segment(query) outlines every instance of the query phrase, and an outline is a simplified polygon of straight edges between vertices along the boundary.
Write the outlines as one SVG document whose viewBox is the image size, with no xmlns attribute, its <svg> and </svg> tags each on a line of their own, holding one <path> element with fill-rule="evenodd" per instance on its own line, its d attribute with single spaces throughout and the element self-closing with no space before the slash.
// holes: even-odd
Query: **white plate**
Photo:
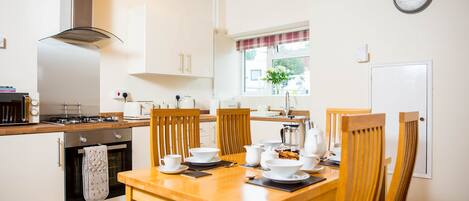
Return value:
<svg viewBox="0 0 469 201">
<path fill-rule="evenodd" d="M 264 171 L 262 176 L 277 183 L 288 184 L 293 184 L 300 183 L 309 178 L 310 176 L 310 175 L 302 171 L 297 171 L 294 175 L 289 178 L 284 178 L 274 175 L 273 176 L 271 171 Z"/>
<path fill-rule="evenodd" d="M 189 169 L 189 167 L 185 165 L 180 165 L 180 167 L 178 169 L 174 170 L 168 170 L 164 168 L 166 167 L 162 166 L 159 166 L 158 168 L 160 172 L 167 174 L 178 174 L 183 172 Z"/>
<path fill-rule="evenodd" d="M 317 167 L 316 167 L 312 169 L 305 169 L 301 168 L 300 170 L 308 173 L 317 173 L 324 169 L 324 168 L 323 166 L 319 166 Z"/>
<path fill-rule="evenodd" d="M 194 157 L 189 157 L 185 159 L 185 162 L 189 162 L 190 163 L 197 166 L 212 166 L 217 164 L 217 163 L 221 161 L 221 159 L 217 156 L 215 157 L 210 161 L 208 162 L 203 162 L 198 160 Z"/>
</svg>

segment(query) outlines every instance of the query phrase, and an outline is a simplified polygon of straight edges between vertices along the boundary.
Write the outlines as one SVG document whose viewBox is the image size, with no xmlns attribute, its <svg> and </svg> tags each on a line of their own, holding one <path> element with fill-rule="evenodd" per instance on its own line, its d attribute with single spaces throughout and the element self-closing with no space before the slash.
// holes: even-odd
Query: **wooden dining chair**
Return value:
<svg viewBox="0 0 469 201">
<path fill-rule="evenodd" d="M 405 201 L 412 176 L 416 158 L 417 153 L 418 137 L 419 112 L 399 112 L 399 140 L 398 145 L 396 165 L 394 171 L 386 200 L 389 201 Z"/>
<path fill-rule="evenodd" d="M 335 144 L 340 144 L 341 142 L 341 117 L 345 115 L 358 114 L 369 114 L 372 110 L 368 108 L 327 108 L 326 111 L 326 134 L 327 150 L 330 151 L 333 149 Z"/>
<path fill-rule="evenodd" d="M 242 108 L 240 109 L 218 109 L 217 112 L 216 130 L 217 136 L 217 145 L 220 149 L 221 155 L 233 154 L 238 153 L 245 152 L 244 145 L 251 145 L 250 120 L 250 109 Z"/>
<path fill-rule="evenodd" d="M 366 115 L 351 115 L 342 117 L 342 151 L 339 175 L 339 184 L 337 192 L 337 201 L 375 201 L 380 199 L 383 182 L 385 175 L 384 167 L 385 163 L 384 151 L 385 146 L 384 142 L 385 138 L 385 114 L 368 114 Z"/>
<path fill-rule="evenodd" d="M 183 159 L 189 156 L 189 148 L 200 147 L 200 135 L 199 131 L 200 113 L 200 109 L 153 109 L 151 112 L 151 119 L 150 123 L 151 133 L 150 137 L 151 161 L 152 166 L 158 166 L 160 159 L 169 154 L 177 154 L 181 155 Z"/>
</svg>

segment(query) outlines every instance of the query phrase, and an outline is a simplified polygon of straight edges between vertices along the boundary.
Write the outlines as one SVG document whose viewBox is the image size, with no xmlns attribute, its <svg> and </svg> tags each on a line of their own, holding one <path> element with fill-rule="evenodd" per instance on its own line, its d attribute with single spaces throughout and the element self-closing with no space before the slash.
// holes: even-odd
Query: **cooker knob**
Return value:
<svg viewBox="0 0 469 201">
<path fill-rule="evenodd" d="M 38 100 L 33 99 L 32 101 L 31 99 L 31 105 L 34 106 L 38 106 Z"/>
<path fill-rule="evenodd" d="M 39 114 L 38 110 L 34 109 L 32 109 L 30 113 L 32 114 L 30 115 L 37 116 Z"/>
<path fill-rule="evenodd" d="M 80 142 L 82 143 L 86 143 L 87 142 L 87 138 L 83 137 L 80 137 Z"/>
<path fill-rule="evenodd" d="M 116 139 L 121 139 L 123 137 L 121 136 L 122 135 L 116 134 L 114 135 Z"/>
</svg>

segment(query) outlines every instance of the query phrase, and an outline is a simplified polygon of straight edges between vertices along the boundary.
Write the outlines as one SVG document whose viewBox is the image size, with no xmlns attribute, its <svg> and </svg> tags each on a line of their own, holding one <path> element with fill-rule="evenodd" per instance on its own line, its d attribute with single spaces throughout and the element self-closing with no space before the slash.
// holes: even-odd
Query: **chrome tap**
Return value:
<svg viewBox="0 0 469 201">
<path fill-rule="evenodd" d="M 291 107 L 290 104 L 290 98 L 289 93 L 290 92 L 286 91 L 285 96 L 284 109 L 285 115 L 287 118 L 290 112 Z"/>
</svg>

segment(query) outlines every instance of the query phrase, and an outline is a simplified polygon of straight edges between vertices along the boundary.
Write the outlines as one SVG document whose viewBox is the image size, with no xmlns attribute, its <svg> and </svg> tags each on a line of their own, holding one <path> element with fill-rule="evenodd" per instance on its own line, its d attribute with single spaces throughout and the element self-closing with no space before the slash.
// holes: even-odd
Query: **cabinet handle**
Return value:
<svg viewBox="0 0 469 201">
<path fill-rule="evenodd" d="M 179 54 L 180 60 L 180 64 L 179 71 L 182 73 L 184 73 L 184 65 L 185 67 L 184 62 L 184 54 L 180 53 L 182 54 Z"/>
<path fill-rule="evenodd" d="M 191 71 L 192 69 L 191 63 L 192 65 L 192 59 L 191 55 L 186 55 L 187 59 L 187 64 L 186 71 L 190 73 L 193 71 Z"/>
<path fill-rule="evenodd" d="M 61 158 L 62 158 L 61 155 L 62 155 L 61 152 L 62 152 L 61 145 L 61 139 L 59 138 L 57 138 L 58 155 L 58 160 L 57 164 L 58 162 L 58 167 L 62 167 Z"/>
</svg>

